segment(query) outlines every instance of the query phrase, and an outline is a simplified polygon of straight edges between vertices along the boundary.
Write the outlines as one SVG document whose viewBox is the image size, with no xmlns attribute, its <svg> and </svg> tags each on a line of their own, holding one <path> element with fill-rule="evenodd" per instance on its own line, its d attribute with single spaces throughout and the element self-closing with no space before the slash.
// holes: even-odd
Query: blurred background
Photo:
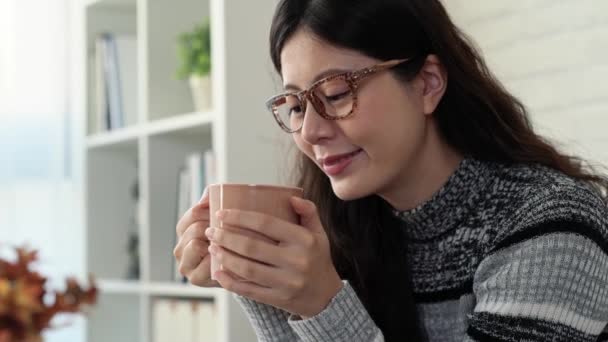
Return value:
<svg viewBox="0 0 608 342">
<path fill-rule="evenodd" d="M 58 316 L 57 327 L 44 333 L 46 341 L 256 341 L 238 305 L 223 291 L 190 287 L 177 274 L 172 255 L 176 219 L 199 197 L 205 184 L 216 181 L 286 183 L 290 145 L 262 105 L 279 87 L 268 57 L 268 29 L 276 1 L 207 0 L 0 0 L 0 258 L 14 259 L 13 246 L 27 246 L 40 252 L 35 268 L 48 278 L 48 289 L 63 289 L 66 276 L 75 276 L 84 283 L 89 272 L 95 276 L 101 292 L 87 319 L 69 316 Z M 499 80 L 528 106 L 536 128 L 569 152 L 579 154 L 597 164 L 608 165 L 608 2 L 601 0 L 535 0 L 497 1 L 443 0 L 455 22 L 476 41 Z"/>
</svg>

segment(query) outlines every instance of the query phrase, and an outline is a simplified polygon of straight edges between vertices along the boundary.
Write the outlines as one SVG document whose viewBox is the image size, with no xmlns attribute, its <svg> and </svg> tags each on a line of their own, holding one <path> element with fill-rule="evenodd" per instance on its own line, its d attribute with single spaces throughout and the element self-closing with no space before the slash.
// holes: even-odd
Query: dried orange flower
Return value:
<svg viewBox="0 0 608 342">
<path fill-rule="evenodd" d="M 52 304 L 45 304 L 43 299 L 47 294 L 45 287 L 46 278 L 29 268 L 38 258 L 37 251 L 31 251 L 24 248 L 16 248 L 17 257 L 15 262 L 11 262 L 0 259 L 0 342 L 27 341 L 41 341 L 41 335 L 42 331 L 51 327 L 51 321 L 57 313 L 77 313 L 83 311 L 83 305 L 92 305 L 96 303 L 98 291 L 91 276 L 89 276 L 90 287 L 82 288 L 74 278 L 67 278 L 65 291 L 61 292 L 56 291 L 52 293 L 54 300 Z"/>
</svg>

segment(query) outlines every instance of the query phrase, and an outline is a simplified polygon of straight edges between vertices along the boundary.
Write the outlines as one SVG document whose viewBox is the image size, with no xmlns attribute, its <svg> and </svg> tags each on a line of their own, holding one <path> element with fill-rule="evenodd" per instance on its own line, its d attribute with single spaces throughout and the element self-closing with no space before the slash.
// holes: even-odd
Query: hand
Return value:
<svg viewBox="0 0 608 342">
<path fill-rule="evenodd" d="M 328 238 L 321 224 L 316 207 L 311 201 L 293 197 L 290 204 L 300 216 L 301 225 L 293 224 L 272 216 L 250 211 L 228 210 L 218 212 L 218 217 L 223 223 L 224 227 L 228 226 L 249 229 L 266 236 L 275 243 L 252 237 L 230 229 L 209 228 L 206 232 L 213 243 L 209 249 L 214 256 L 221 263 L 223 268 L 215 273 L 215 277 L 224 289 L 265 304 L 271 305 L 303 317 L 311 317 L 323 311 L 342 286 L 342 282 L 332 262 Z M 245 279 L 249 281 L 239 281 L 235 276 Z"/>
<path fill-rule="evenodd" d="M 209 227 L 209 198 L 208 191 L 205 191 L 201 201 L 188 210 L 181 218 L 177 224 L 176 231 L 178 237 L 178 241 L 174 249 L 173 253 L 179 264 L 179 272 L 186 277 L 192 284 L 203 287 L 220 287 L 219 283 L 210 279 L 210 256 L 208 251 L 209 241 L 204 233 L 205 229 Z"/>
</svg>

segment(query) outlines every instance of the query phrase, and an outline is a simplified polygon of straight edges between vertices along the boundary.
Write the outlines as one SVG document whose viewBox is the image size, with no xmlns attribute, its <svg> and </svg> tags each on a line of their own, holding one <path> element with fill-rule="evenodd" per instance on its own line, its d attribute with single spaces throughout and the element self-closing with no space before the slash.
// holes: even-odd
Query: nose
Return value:
<svg viewBox="0 0 608 342">
<path fill-rule="evenodd" d="M 312 145 L 318 144 L 320 141 L 331 138 L 335 131 L 334 127 L 335 123 L 334 121 L 324 119 L 316 110 L 315 106 L 309 102 L 306 107 L 306 111 L 304 115 L 303 124 L 301 131 L 301 136 L 303 140 Z"/>
</svg>

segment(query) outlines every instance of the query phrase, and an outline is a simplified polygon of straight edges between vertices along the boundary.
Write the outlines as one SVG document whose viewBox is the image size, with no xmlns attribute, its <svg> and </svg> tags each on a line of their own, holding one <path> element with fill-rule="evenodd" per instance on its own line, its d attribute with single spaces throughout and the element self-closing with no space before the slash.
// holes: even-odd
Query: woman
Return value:
<svg viewBox="0 0 608 342">
<path fill-rule="evenodd" d="M 602 335 L 608 321 L 608 214 L 606 194 L 608 179 L 583 168 L 578 159 L 562 154 L 532 131 L 524 106 L 499 84 L 465 36 L 456 28 L 438 0 L 282 0 L 277 7 L 270 35 L 272 59 L 287 92 L 269 99 L 268 105 L 282 129 L 291 135 L 301 155 L 297 182 L 311 201 L 292 199 L 293 208 L 302 218 L 298 226 L 256 213 L 233 211 L 217 213 L 224 223 L 253 229 L 279 242 L 276 246 L 208 226 L 209 211 L 206 196 L 177 223 L 180 239 L 173 253 L 180 262 L 180 271 L 198 286 L 219 286 L 238 295 L 261 341 L 405 341 L 516 340 L 593 341 Z M 208 241 L 216 242 L 209 250 L 226 268 L 216 273 L 217 282 L 210 281 Z M 235 282 L 234 274 L 251 281 Z"/>
</svg>

